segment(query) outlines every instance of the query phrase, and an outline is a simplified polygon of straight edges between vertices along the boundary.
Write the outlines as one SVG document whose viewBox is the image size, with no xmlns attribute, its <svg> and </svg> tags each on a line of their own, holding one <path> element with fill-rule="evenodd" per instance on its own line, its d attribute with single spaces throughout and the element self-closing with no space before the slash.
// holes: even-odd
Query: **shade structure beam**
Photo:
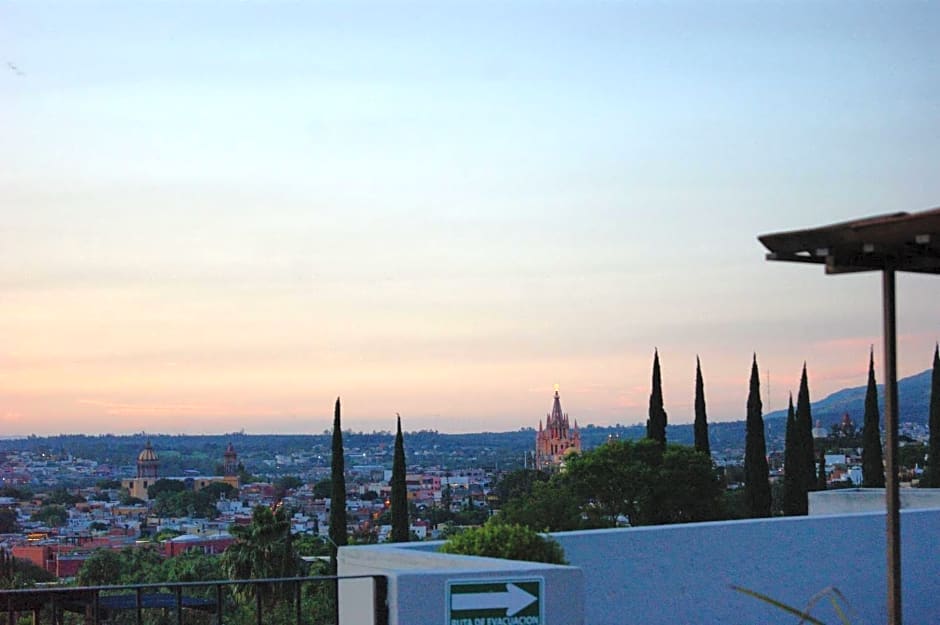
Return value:
<svg viewBox="0 0 940 625">
<path fill-rule="evenodd" d="M 876 271 L 882 271 L 885 371 L 885 477 L 887 593 L 887 613 L 889 625 L 902 625 L 900 514 L 898 462 L 898 428 L 896 298 L 895 274 L 899 271 L 940 275 L 940 207 L 916 213 L 895 213 L 808 229 L 762 235 L 758 238 L 768 251 L 767 260 L 816 264 L 823 265 L 827 274 L 836 274 Z"/>
</svg>

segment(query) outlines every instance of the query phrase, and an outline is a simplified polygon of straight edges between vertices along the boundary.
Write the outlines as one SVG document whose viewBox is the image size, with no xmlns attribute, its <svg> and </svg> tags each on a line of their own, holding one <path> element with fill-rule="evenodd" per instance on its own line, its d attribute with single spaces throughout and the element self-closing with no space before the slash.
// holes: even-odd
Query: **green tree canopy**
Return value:
<svg viewBox="0 0 940 625">
<path fill-rule="evenodd" d="M 155 547 L 149 545 L 144 547 L 132 547 L 120 551 L 104 548 L 96 550 L 82 565 L 77 574 L 77 584 L 82 585 L 107 585 L 145 583 L 164 581 L 162 569 L 164 560 Z"/>
<path fill-rule="evenodd" d="M 494 490 L 497 497 L 503 502 L 526 496 L 532 492 L 534 487 L 537 482 L 546 482 L 550 479 L 550 474 L 546 472 L 533 469 L 519 469 L 507 473 L 501 476 L 494 486 Z"/>
<path fill-rule="evenodd" d="M 313 485 L 313 493 L 316 498 L 321 499 L 329 498 L 332 490 L 332 481 L 328 478 L 320 480 Z"/>
<path fill-rule="evenodd" d="M 528 495 L 512 498 L 502 506 L 498 517 L 509 523 L 521 524 L 536 530 L 556 531 L 616 525 L 623 516 L 633 525 L 642 525 L 713 520 L 722 517 L 723 487 L 718 472 L 709 456 L 686 446 L 670 445 L 664 449 L 657 441 L 645 439 L 640 441 L 612 440 L 597 448 L 569 459 L 565 471 L 554 475 L 548 482 L 536 482 Z"/>
<path fill-rule="evenodd" d="M 13 508 L 7 507 L 0 507 L 0 534 L 14 533 L 19 531 L 19 525 L 16 512 Z"/>
<path fill-rule="evenodd" d="M 222 570 L 230 579 L 251 579 L 295 576 L 299 570 L 299 561 L 293 550 L 290 529 L 290 522 L 283 508 L 279 508 L 276 512 L 265 506 L 255 506 L 250 523 L 243 526 L 233 525 L 230 530 L 236 541 L 222 554 Z M 268 600 L 277 597 L 282 592 L 289 592 L 290 588 L 277 588 L 263 591 Z M 243 593 L 249 592 L 243 588 Z"/>
<path fill-rule="evenodd" d="M 550 482 L 542 481 L 534 482 L 530 491 L 521 493 L 517 496 L 509 499 L 502 507 L 498 517 L 507 524 L 522 525 L 538 531 L 567 531 L 582 528 L 581 506 L 569 480 L 557 479 Z"/>
<path fill-rule="evenodd" d="M 218 510 L 215 505 L 218 499 L 204 489 L 199 491 L 193 491 L 185 490 L 177 492 L 171 492 L 165 491 L 159 494 L 153 504 L 152 513 L 160 517 L 190 517 L 212 519 L 218 516 Z"/>
<path fill-rule="evenodd" d="M 168 493 L 173 494 L 182 492 L 186 490 L 186 484 L 180 480 L 161 478 L 148 487 L 147 491 L 148 497 L 152 500 L 158 498 L 161 494 Z"/>
<path fill-rule="evenodd" d="M 56 504 L 67 506 L 71 506 L 77 503 L 86 502 L 85 498 L 79 495 L 75 495 L 71 493 L 65 488 L 60 487 L 55 489 L 51 492 L 45 503 Z"/>
<path fill-rule="evenodd" d="M 274 485 L 280 492 L 285 493 L 286 491 L 296 489 L 303 485 L 303 480 L 294 475 L 279 476 L 274 482 Z"/>
<path fill-rule="evenodd" d="M 204 553 L 197 549 L 187 549 L 178 555 L 167 559 L 163 564 L 162 576 L 164 581 L 173 582 L 186 582 L 207 581 L 223 579 L 222 562 L 219 556 Z"/>
<path fill-rule="evenodd" d="M 67 510 L 64 506 L 56 504 L 48 504 L 44 505 L 31 516 L 31 520 L 39 522 L 50 527 L 61 527 L 67 522 L 68 516 Z"/>
<path fill-rule="evenodd" d="M 562 548 L 555 541 L 544 537 L 528 527 L 491 521 L 478 528 L 471 528 L 452 537 L 440 549 L 445 553 L 469 555 L 558 564 L 566 564 Z"/>
</svg>

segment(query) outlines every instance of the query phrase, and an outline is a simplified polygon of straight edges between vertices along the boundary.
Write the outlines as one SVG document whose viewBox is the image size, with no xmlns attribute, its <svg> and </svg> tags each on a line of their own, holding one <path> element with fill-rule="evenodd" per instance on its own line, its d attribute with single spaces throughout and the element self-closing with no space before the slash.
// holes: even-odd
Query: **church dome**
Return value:
<svg viewBox="0 0 940 625">
<path fill-rule="evenodd" d="M 150 441 L 148 441 L 143 449 L 138 456 L 138 462 L 154 462 L 158 460 L 157 456 L 151 445 Z"/>
</svg>

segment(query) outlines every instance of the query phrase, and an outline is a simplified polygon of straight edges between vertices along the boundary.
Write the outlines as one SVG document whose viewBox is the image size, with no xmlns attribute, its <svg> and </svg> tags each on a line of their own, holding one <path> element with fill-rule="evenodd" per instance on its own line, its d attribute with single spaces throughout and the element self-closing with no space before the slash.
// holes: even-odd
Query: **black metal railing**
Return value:
<svg viewBox="0 0 940 625">
<path fill-rule="evenodd" d="M 187 582 L 171 582 L 127 585 L 74 587 L 58 586 L 9 590 L 0 590 L 0 610 L 6 609 L 6 625 L 69 625 L 81 623 L 85 625 L 295 625 L 339 625 L 338 587 L 343 580 L 372 580 L 373 624 L 388 625 L 387 578 L 378 574 L 357 576 L 321 576 Z"/>
</svg>

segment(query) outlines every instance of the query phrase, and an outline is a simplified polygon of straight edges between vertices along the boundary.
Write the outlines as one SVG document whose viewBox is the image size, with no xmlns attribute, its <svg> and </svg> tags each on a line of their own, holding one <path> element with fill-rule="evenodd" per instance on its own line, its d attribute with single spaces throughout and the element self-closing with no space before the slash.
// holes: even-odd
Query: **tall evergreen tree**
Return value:
<svg viewBox="0 0 940 625">
<path fill-rule="evenodd" d="M 658 349 L 654 353 L 654 358 L 652 376 L 652 386 L 649 404 L 649 417 L 647 423 L 647 438 L 659 442 L 661 446 L 665 447 L 666 440 L 667 415 L 664 409 L 661 382 L 661 378 L 660 365 L 658 355 Z"/>
<path fill-rule="evenodd" d="M 808 514 L 808 492 L 816 489 L 817 475 L 816 458 L 812 431 L 813 425 L 806 363 L 804 361 L 797 401 L 795 419 L 797 444 L 796 448 L 797 454 L 794 459 L 798 466 L 798 474 L 802 491 L 800 495 L 801 514 Z"/>
<path fill-rule="evenodd" d="M 397 429 L 394 446 L 393 464 L 391 480 L 391 542 L 408 542 L 410 535 L 407 494 L 405 456 L 400 415 L 397 415 Z"/>
<path fill-rule="evenodd" d="M 816 484 L 816 491 L 823 491 L 827 489 L 827 477 L 825 455 L 824 450 L 821 450 L 819 457 L 818 472 Z"/>
<path fill-rule="evenodd" d="M 803 513 L 800 503 L 800 480 L 798 476 L 798 465 L 795 459 L 796 455 L 796 426 L 792 392 L 789 398 L 786 426 L 784 458 L 784 488 L 783 511 L 785 515 L 799 515 Z"/>
<path fill-rule="evenodd" d="M 873 359 L 873 348 L 870 352 L 870 358 L 867 387 L 864 406 L 862 465 L 862 486 L 869 488 L 884 488 L 885 481 L 880 430 L 880 412 L 878 402 L 878 395 L 875 377 Z"/>
<path fill-rule="evenodd" d="M 926 473 L 924 477 L 925 487 L 940 488 L 940 346 L 935 345 L 931 386 L 931 392 L 928 424 L 929 428 L 928 457 L 926 465 Z"/>
<path fill-rule="evenodd" d="M 760 391 L 759 373 L 755 353 L 752 367 L 747 405 L 745 456 L 745 498 L 749 515 L 753 517 L 769 517 L 771 513 L 771 491 L 769 481 L 769 471 L 766 454 L 766 445 Z"/>
<path fill-rule="evenodd" d="M 337 571 L 337 553 L 339 547 L 347 544 L 346 497 L 346 491 L 344 461 L 344 452 L 341 425 L 341 411 L 340 398 L 338 397 L 335 404 L 332 438 L 331 477 L 331 501 L 329 535 L 331 542 L 331 570 L 335 575 Z"/>
<path fill-rule="evenodd" d="M 697 355 L 696 360 L 696 374 L 694 408 L 695 410 L 694 433 L 694 446 L 696 450 L 704 453 L 710 456 L 710 447 L 704 390 L 704 385 L 699 358 Z"/>
</svg>

